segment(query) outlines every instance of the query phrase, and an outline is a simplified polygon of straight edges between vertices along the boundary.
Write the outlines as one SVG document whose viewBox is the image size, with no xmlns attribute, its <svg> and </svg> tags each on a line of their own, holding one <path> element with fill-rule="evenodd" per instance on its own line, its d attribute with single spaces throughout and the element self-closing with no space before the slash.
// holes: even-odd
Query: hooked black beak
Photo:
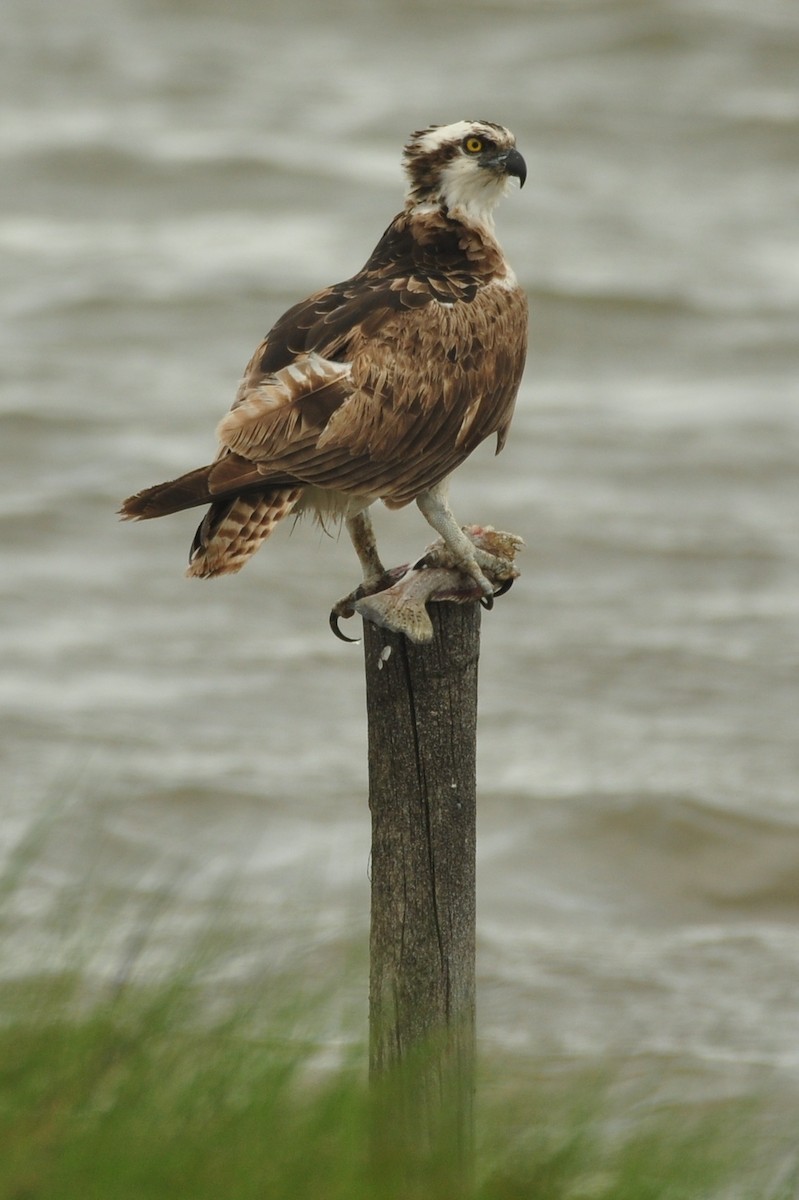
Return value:
<svg viewBox="0 0 799 1200">
<path fill-rule="evenodd" d="M 527 176 L 527 169 L 525 161 L 521 154 L 514 147 L 503 156 L 503 167 L 504 171 L 507 175 L 517 177 L 520 183 L 520 188 L 523 187 Z"/>
</svg>

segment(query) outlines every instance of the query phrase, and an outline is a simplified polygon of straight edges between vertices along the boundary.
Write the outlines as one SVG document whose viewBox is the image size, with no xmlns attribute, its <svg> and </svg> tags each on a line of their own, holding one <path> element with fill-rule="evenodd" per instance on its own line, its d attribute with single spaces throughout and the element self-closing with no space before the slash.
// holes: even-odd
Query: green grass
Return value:
<svg viewBox="0 0 799 1200">
<path fill-rule="evenodd" d="M 479 1071 L 473 1188 L 466 1189 L 445 1149 L 430 1154 L 396 1136 L 399 1122 L 389 1100 L 388 1127 L 380 1126 L 366 1076 L 366 1048 L 359 1044 L 331 1056 L 330 978 L 341 965 L 327 963 L 316 996 L 285 978 L 231 986 L 225 967 L 237 936 L 233 908 L 221 900 L 214 924 L 181 953 L 182 970 L 158 983 L 141 984 L 153 971 L 139 970 L 153 922 L 168 896 L 148 899 L 108 986 L 99 985 L 89 966 L 98 926 L 82 920 L 86 905 L 82 887 L 58 896 L 53 920 L 67 961 L 77 964 L 72 974 L 51 970 L 19 982 L 0 976 L 0 1200 L 411 1200 L 797 1200 L 795 1101 L 774 1096 L 756 1102 L 701 1104 L 655 1069 L 632 1085 L 623 1065 L 605 1064 L 596 1078 L 578 1078 L 568 1064 L 493 1059 Z M 24 840 L 0 879 L 0 931 L 16 929 L 15 907 L 28 871 L 38 860 L 51 825 L 44 821 Z M 346 993 L 354 970 L 365 988 L 366 963 L 351 964 L 338 986 Z"/>
<path fill-rule="evenodd" d="M 23 1017 L 16 997 L 17 1016 L 0 1032 L 0 1196 L 122 1200 L 129 1197 L 254 1197 L 292 1195 L 347 1195 L 347 1182 L 356 1177 L 354 1132 L 362 1123 L 363 1094 L 351 1071 L 341 1070 L 314 1088 L 309 1080 L 312 1056 L 307 1048 L 287 1041 L 264 1042 L 246 1035 L 243 1014 L 209 1026 L 195 1011 L 191 989 L 184 984 L 143 992 L 128 992 L 80 1016 L 78 986 L 62 981 L 45 985 L 46 1002 L 30 1005 L 32 1015 Z M 335 1180 L 329 1192 L 327 1176 L 335 1163 Z"/>
<path fill-rule="evenodd" d="M 319 1065 L 317 1048 L 307 1040 L 308 1008 L 301 1000 L 302 1020 L 293 1022 L 285 1002 L 273 1036 L 255 1036 L 249 1003 L 211 1022 L 190 979 L 142 990 L 129 985 L 113 996 L 88 1005 L 79 979 L 57 978 L 0 989 L 0 1192 L 1 1200 L 255 1200 L 397 1200 L 415 1196 L 446 1200 L 460 1195 L 440 1161 L 413 1191 L 401 1165 L 376 1153 L 362 1047 L 350 1050 L 351 1059 L 331 1068 Z M 796 1195 L 792 1185 L 772 1183 L 779 1175 L 776 1158 L 763 1154 L 762 1122 L 755 1111 L 729 1105 L 711 1110 L 659 1111 L 614 1100 L 613 1078 L 577 1084 L 512 1082 L 495 1069 L 480 1088 L 475 1196 L 481 1200 L 690 1200 L 702 1197 L 765 1197 L 776 1200 Z"/>
</svg>

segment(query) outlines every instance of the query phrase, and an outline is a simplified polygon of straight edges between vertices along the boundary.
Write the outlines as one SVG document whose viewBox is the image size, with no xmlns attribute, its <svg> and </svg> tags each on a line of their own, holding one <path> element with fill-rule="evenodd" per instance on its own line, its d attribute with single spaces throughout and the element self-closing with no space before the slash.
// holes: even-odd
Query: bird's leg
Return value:
<svg viewBox="0 0 799 1200">
<path fill-rule="evenodd" d="M 338 628 L 338 619 L 350 617 L 355 613 L 354 602 L 391 586 L 398 577 L 397 572 L 388 572 L 379 557 L 374 530 L 367 507 L 353 515 L 348 515 L 345 519 L 345 524 L 363 571 L 363 580 L 355 590 L 340 600 L 333 606 L 330 616 L 330 624 L 333 631 L 341 640 L 349 641 L 358 640 L 345 637 Z M 402 567 L 398 573 L 402 574 L 406 568 Z"/>
<path fill-rule="evenodd" d="M 511 561 L 489 553 L 476 547 L 456 522 L 447 500 L 448 480 L 446 479 L 417 497 L 416 503 L 428 522 L 436 531 L 457 560 L 459 568 L 474 579 L 484 597 L 494 597 L 495 587 L 482 571 L 487 570 L 501 580 L 511 580 L 518 574 Z"/>
<path fill-rule="evenodd" d="M 359 559 L 363 573 L 362 586 L 365 592 L 376 590 L 375 586 L 387 573 L 379 556 L 374 529 L 367 508 L 351 516 L 345 517 L 345 524 L 354 548 Z"/>
</svg>

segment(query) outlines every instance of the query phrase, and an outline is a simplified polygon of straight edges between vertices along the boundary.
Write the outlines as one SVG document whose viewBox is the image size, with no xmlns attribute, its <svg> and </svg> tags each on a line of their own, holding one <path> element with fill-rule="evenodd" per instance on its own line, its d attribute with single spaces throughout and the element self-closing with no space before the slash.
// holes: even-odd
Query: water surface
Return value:
<svg viewBox="0 0 799 1200">
<path fill-rule="evenodd" d="M 403 198 L 398 152 L 410 129 L 480 115 L 512 126 L 531 171 L 498 213 L 500 236 L 531 299 L 531 356 L 510 443 L 498 463 L 484 446 L 458 475 L 452 494 L 458 516 L 516 530 L 528 540 L 523 579 L 484 621 L 481 673 L 479 922 L 480 1030 L 487 1042 L 584 1063 L 608 1054 L 640 1063 L 656 1060 L 712 1089 L 775 1071 L 794 1081 L 799 1073 L 799 870 L 797 399 L 799 11 L 792 0 L 508 2 L 306 5 L 7 0 L 0 91 L 2 310 L 2 574 L 3 850 L 9 857 L 27 836 L 28 855 L 7 907 L 3 972 L 16 974 L 76 959 L 100 975 L 179 962 L 196 931 L 214 922 L 240 929 L 218 968 L 235 978 L 286 969 L 318 976 L 363 952 L 369 898 L 362 658 L 329 637 L 326 611 L 357 577 L 351 548 L 308 527 L 280 531 L 239 577 L 202 586 L 182 578 L 194 514 L 144 526 L 119 526 L 114 511 L 125 494 L 206 460 L 248 354 L 286 305 L 358 268 Z M 385 556 L 402 562 L 428 541 L 417 513 L 378 515 Z"/>
</svg>

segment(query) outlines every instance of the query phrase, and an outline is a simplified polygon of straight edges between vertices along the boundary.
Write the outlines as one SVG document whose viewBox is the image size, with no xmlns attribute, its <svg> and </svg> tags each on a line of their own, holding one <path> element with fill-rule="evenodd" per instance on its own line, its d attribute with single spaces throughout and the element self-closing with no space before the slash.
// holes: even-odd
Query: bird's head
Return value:
<svg viewBox="0 0 799 1200">
<path fill-rule="evenodd" d="M 404 150 L 404 165 L 410 184 L 406 204 L 407 208 L 418 211 L 441 209 L 470 223 L 491 223 L 491 214 L 498 200 L 506 193 L 510 177 L 516 177 L 522 187 L 526 177 L 526 163 L 516 148 L 514 135 L 507 129 L 491 122 L 463 120 L 449 125 L 433 126 L 413 133 Z"/>
</svg>

